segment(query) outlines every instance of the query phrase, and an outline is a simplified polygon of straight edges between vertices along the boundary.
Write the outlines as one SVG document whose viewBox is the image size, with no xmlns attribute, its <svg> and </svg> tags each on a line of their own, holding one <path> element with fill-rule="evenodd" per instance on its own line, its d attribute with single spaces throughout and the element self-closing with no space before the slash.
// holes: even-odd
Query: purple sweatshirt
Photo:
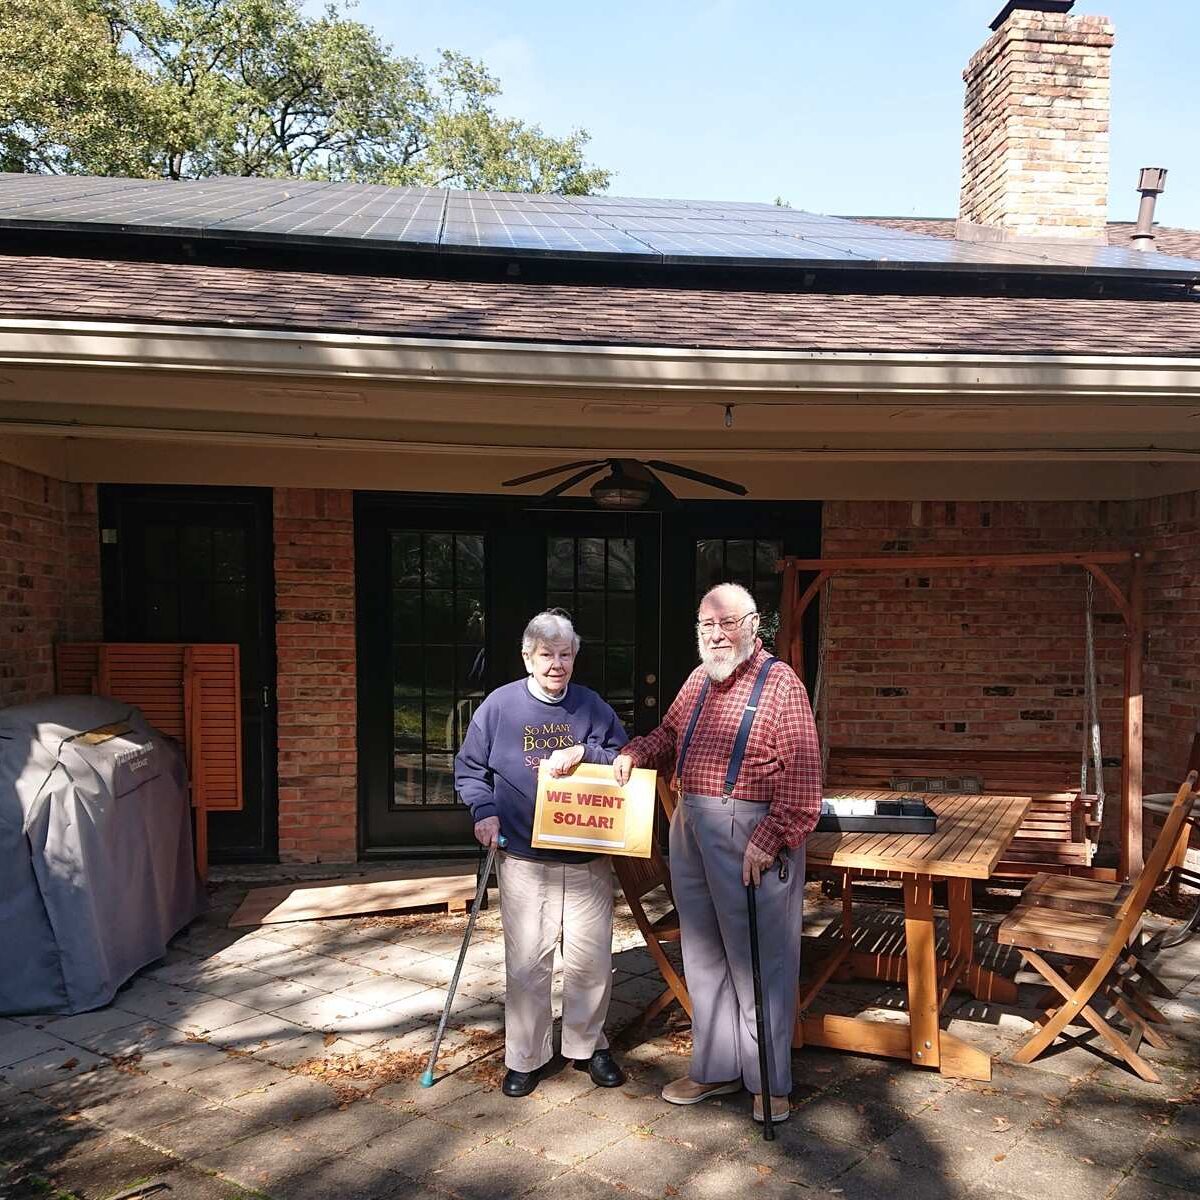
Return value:
<svg viewBox="0 0 1200 1200">
<path fill-rule="evenodd" d="M 455 786 L 462 801 L 471 809 L 475 823 L 493 815 L 500 818 L 502 835 L 507 839 L 506 852 L 522 858 L 569 863 L 584 862 L 596 856 L 574 852 L 531 848 L 530 843 L 540 761 L 558 749 L 584 744 L 584 762 L 610 765 L 628 739 L 615 711 L 593 690 L 571 683 L 560 703 L 550 703 L 534 697 L 523 678 L 492 691 L 475 712 L 455 761 Z"/>
</svg>

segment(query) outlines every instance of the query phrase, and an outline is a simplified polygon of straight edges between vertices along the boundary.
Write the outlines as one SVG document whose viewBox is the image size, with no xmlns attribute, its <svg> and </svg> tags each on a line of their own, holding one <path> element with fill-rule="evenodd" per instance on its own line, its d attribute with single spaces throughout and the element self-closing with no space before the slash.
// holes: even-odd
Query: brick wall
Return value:
<svg viewBox="0 0 1200 1200">
<path fill-rule="evenodd" d="M 276 489 L 274 493 L 274 525 L 278 671 L 277 686 L 280 858 L 286 862 L 352 861 L 357 856 L 357 787 L 353 508 L 351 492 L 338 490 Z"/>
<path fill-rule="evenodd" d="M 11 465 L 0 463 L 0 707 L 32 701 L 54 692 L 53 646 L 57 641 L 93 639 L 101 635 L 102 617 L 95 487 L 69 484 Z"/>
<path fill-rule="evenodd" d="M 832 590 L 825 675 L 830 710 L 828 737 L 831 745 L 1024 748 L 1035 747 L 1079 751 L 1082 735 L 1083 639 L 1082 573 L 1075 568 L 1012 572 L 908 572 L 838 577 Z M 1145 577 L 1147 637 L 1144 671 L 1144 791 L 1173 791 L 1178 785 L 1193 735 L 1200 723 L 1200 491 L 1134 502 L 828 502 L 824 507 L 823 555 L 830 557 L 895 553 L 997 553 L 1137 547 L 1154 552 Z M 1095 612 L 1104 753 L 1115 757 L 1121 750 L 1123 623 L 1103 592 L 1096 588 Z M 1120 787 L 1117 771 L 1105 772 L 1110 795 Z M 1110 805 L 1107 824 L 1110 837 L 1117 806 Z"/>
<path fill-rule="evenodd" d="M 830 706 L 829 741 L 836 745 L 1076 749 L 1080 746 L 1084 674 L 1084 573 L 1076 567 L 1011 571 L 902 571 L 838 577 L 833 584 L 826 676 Z M 858 555 L 1050 552 L 1125 545 L 1127 514 L 1118 506 L 1105 503 L 938 502 L 828 502 L 824 509 L 823 553 L 827 558 Z M 1105 750 L 1119 752 L 1123 645 L 1121 620 L 1104 592 L 1096 589 L 1095 622 Z"/>
<path fill-rule="evenodd" d="M 1047 235 L 1105 240 L 1109 173 L 1110 66 L 1114 34 L 1108 19 L 1016 10 L 972 58 L 964 74 L 966 86 L 960 215 L 965 221 L 1001 228 L 1013 236 Z"/>
<path fill-rule="evenodd" d="M 1144 676 L 1146 791 L 1173 791 L 1181 780 L 1193 734 L 1200 728 L 1200 545 L 1200 493 L 1192 492 L 1136 502 L 1132 507 L 1135 539 L 1155 554 L 1146 571 L 1146 613 L 1148 644 Z"/>
</svg>

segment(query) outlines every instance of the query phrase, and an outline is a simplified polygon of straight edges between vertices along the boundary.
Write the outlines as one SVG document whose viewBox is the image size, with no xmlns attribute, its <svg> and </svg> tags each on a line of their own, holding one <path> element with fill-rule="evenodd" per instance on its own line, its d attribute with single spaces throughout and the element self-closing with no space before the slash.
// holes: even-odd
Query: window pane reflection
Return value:
<svg viewBox="0 0 1200 1200">
<path fill-rule="evenodd" d="M 722 538 L 704 538 L 695 542 L 696 568 L 695 575 L 697 603 L 711 587 L 724 582 L 738 583 L 748 588 L 755 599 L 760 618 L 760 636 L 766 649 L 773 650 L 780 623 L 780 577 L 774 567 L 783 554 L 782 541 L 778 539 Z"/>
<path fill-rule="evenodd" d="M 404 531 L 394 531 L 390 543 L 393 704 L 393 806 L 454 804 L 453 761 L 472 715 L 484 696 L 486 543 L 483 534 Z"/>
<path fill-rule="evenodd" d="M 573 680 L 598 692 L 610 703 L 628 729 L 633 728 L 634 706 L 636 639 L 636 539 L 611 537 L 574 538 L 556 536 L 546 538 L 547 606 L 560 607 L 570 612 L 583 645 L 576 664 Z"/>
</svg>

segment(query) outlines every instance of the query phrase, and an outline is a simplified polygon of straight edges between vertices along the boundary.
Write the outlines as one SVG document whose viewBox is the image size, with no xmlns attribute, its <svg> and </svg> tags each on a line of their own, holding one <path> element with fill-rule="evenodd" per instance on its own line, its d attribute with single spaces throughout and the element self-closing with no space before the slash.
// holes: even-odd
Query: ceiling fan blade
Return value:
<svg viewBox="0 0 1200 1200">
<path fill-rule="evenodd" d="M 602 460 L 587 467 L 559 483 L 539 497 L 539 501 L 546 501 L 556 498 L 577 484 L 608 466 L 608 460 Z"/>
<path fill-rule="evenodd" d="M 656 470 L 675 475 L 740 496 L 748 495 L 748 489 L 743 485 L 718 477 L 675 464 L 659 460 L 647 460 L 646 465 Z"/>
<path fill-rule="evenodd" d="M 587 466 L 602 466 L 608 460 L 580 460 L 507 480 L 502 482 L 501 486 L 506 487 L 517 486 L 548 477 L 555 474 Z"/>
<path fill-rule="evenodd" d="M 658 475 L 642 464 L 651 483 L 651 499 L 663 510 L 673 510 L 681 507 L 682 503 Z"/>
</svg>

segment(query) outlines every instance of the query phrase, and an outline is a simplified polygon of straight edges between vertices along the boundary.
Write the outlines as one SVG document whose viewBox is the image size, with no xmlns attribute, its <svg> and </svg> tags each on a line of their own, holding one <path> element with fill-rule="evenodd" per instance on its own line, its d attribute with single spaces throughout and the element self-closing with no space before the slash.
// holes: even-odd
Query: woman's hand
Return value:
<svg viewBox="0 0 1200 1200">
<path fill-rule="evenodd" d="M 501 830 L 500 819 L 492 815 L 474 824 L 474 835 L 477 841 L 485 848 L 489 849 L 498 844 Z"/>
<path fill-rule="evenodd" d="M 549 775 L 554 778 L 559 778 L 570 774 L 577 767 L 584 757 L 585 747 L 582 743 L 575 746 L 555 750 L 546 761 Z"/>
<path fill-rule="evenodd" d="M 613 771 L 615 780 L 619 786 L 624 787 L 629 783 L 634 765 L 632 758 L 625 754 L 619 754 L 613 762 Z"/>
</svg>

